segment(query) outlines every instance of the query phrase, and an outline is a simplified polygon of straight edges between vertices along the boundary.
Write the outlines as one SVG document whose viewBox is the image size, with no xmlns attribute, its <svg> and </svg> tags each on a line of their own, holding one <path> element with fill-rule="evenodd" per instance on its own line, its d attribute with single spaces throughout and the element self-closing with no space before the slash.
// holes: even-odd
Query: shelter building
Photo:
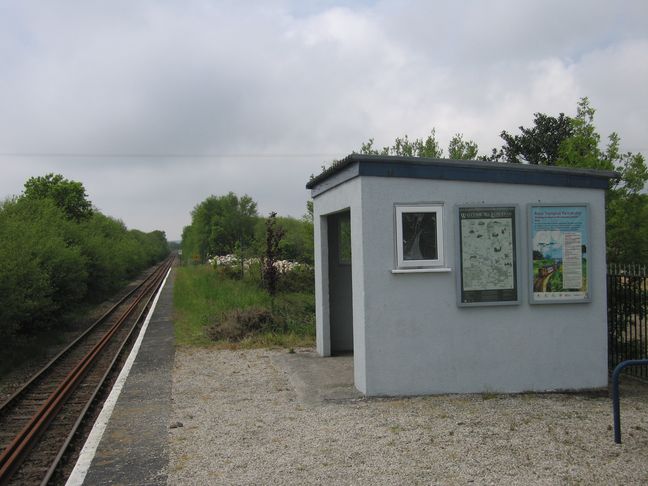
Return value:
<svg viewBox="0 0 648 486">
<path fill-rule="evenodd" d="M 599 388 L 607 385 L 606 263 L 605 258 L 605 191 L 614 172 L 541 166 L 351 154 L 308 182 L 314 204 L 317 352 L 323 356 L 353 352 L 355 388 L 368 395 L 404 395 L 479 392 L 516 392 Z"/>
</svg>

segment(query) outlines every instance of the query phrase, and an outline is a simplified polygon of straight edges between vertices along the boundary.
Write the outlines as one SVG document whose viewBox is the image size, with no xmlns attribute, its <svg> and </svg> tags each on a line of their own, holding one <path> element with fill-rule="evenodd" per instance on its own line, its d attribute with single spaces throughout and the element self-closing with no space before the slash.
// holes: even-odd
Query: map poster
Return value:
<svg viewBox="0 0 648 486">
<path fill-rule="evenodd" d="M 460 269 L 460 305 L 492 303 L 517 303 L 518 297 L 516 250 L 515 238 L 516 232 L 515 207 L 481 207 L 459 207 Z"/>
<path fill-rule="evenodd" d="M 588 285 L 588 205 L 532 205 L 529 210 L 530 238 L 532 257 L 532 303 L 576 302 L 589 302 Z"/>
</svg>

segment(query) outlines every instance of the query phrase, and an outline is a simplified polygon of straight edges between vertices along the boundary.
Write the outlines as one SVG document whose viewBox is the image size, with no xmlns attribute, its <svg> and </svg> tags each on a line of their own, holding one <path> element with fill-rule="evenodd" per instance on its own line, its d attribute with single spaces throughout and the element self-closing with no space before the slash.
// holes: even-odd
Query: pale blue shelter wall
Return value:
<svg viewBox="0 0 648 486">
<path fill-rule="evenodd" d="M 607 355 L 604 191 L 600 189 L 386 177 L 359 176 L 316 196 L 315 201 L 316 214 L 323 214 L 346 200 L 352 209 L 353 270 L 354 308 L 355 367 L 363 366 L 363 381 L 355 385 L 368 395 L 409 395 L 438 393 L 538 391 L 605 387 L 607 383 Z M 455 287 L 457 240 L 454 211 L 457 204 L 518 204 L 520 208 L 518 224 L 521 230 L 519 254 L 521 304 L 508 306 L 458 307 Z M 589 280 L 591 303 L 530 305 L 529 299 L 527 208 L 528 203 L 590 204 Z M 452 269 L 446 273 L 392 274 L 395 264 L 395 203 L 444 203 L 445 266 Z M 318 351 L 327 354 L 320 341 L 322 311 L 318 306 Z"/>
<path fill-rule="evenodd" d="M 361 190 L 362 179 L 354 178 L 318 196 L 314 201 L 315 265 L 316 329 L 316 345 L 318 353 L 323 356 L 331 356 L 330 315 L 329 301 L 328 240 L 327 216 L 341 211 L 350 210 L 351 228 L 353 314 L 354 379 L 356 388 L 366 394 L 365 351 L 364 280 L 366 276 L 362 273 L 364 253 Z"/>
</svg>

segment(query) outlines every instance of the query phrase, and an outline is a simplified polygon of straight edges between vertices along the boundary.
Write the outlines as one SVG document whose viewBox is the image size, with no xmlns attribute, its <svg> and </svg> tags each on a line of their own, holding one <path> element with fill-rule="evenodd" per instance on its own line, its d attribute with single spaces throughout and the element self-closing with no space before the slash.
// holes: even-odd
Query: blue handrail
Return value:
<svg viewBox="0 0 648 486">
<path fill-rule="evenodd" d="M 640 359 L 638 360 L 627 360 L 620 363 L 614 369 L 612 377 L 612 393 L 613 409 L 614 431 L 614 437 L 615 443 L 620 444 L 621 442 L 620 417 L 619 388 L 619 384 L 620 374 L 623 369 L 630 366 L 637 366 L 648 365 L 648 359 Z"/>
</svg>

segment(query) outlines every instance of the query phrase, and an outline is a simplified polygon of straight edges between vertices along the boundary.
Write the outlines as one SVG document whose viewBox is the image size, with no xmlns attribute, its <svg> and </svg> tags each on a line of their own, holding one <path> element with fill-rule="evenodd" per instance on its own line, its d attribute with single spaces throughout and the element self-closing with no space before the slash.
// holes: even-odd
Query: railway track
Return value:
<svg viewBox="0 0 648 486">
<path fill-rule="evenodd" d="M 0 485 L 13 484 L 48 484 L 61 464 L 71 442 L 109 376 L 114 372 L 118 361 L 145 315 L 151 302 L 173 263 L 173 255 L 159 265 L 150 276 L 118 302 L 0 406 Z"/>
</svg>

